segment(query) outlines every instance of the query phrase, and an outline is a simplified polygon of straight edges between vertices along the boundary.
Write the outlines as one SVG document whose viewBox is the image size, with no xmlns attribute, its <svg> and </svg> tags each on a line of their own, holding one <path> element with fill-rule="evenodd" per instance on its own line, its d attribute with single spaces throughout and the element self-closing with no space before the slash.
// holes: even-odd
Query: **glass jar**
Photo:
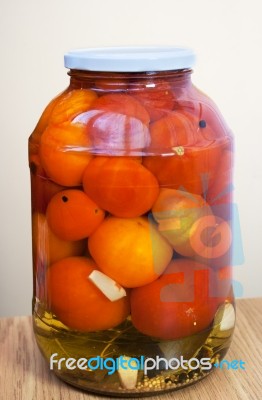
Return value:
<svg viewBox="0 0 262 400">
<path fill-rule="evenodd" d="M 190 49 L 174 47 L 160 48 L 126 48 L 75 50 L 65 56 L 65 66 L 69 69 L 70 85 L 47 106 L 29 140 L 29 156 L 32 190 L 32 217 L 34 277 L 33 322 L 36 341 L 51 370 L 65 381 L 80 388 L 107 395 L 132 397 L 174 390 L 198 381 L 210 373 L 225 355 L 230 343 L 235 321 L 234 298 L 231 285 L 232 221 L 231 202 L 233 142 L 231 133 L 214 103 L 191 83 L 191 77 L 194 55 Z"/>
</svg>

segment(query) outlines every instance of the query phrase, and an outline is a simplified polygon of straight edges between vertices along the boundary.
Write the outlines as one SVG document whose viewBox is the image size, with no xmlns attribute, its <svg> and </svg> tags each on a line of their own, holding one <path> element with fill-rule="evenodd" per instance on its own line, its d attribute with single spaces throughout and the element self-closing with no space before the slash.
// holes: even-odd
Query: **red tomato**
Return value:
<svg viewBox="0 0 262 400">
<path fill-rule="evenodd" d="M 204 120 L 209 127 L 216 133 L 217 138 L 227 137 L 230 131 L 224 119 L 215 103 L 208 97 L 199 91 L 195 87 L 190 92 L 182 93 L 180 97 L 176 103 L 176 108 L 183 111 L 191 114 L 196 117 L 199 121 Z"/>
<path fill-rule="evenodd" d="M 191 148 L 177 149 L 178 154 L 163 157 L 161 156 L 155 156 L 145 157 L 143 165 L 155 175 L 161 187 L 187 191 L 187 192 L 197 194 L 203 194 L 208 186 L 208 182 L 213 179 L 221 149 L 217 146 L 216 147 L 204 148 Z M 179 154 L 180 151 L 183 152 Z"/>
<path fill-rule="evenodd" d="M 150 284 L 140 287 L 132 289 L 131 294 L 131 311 L 132 321 L 135 327 L 144 334 L 163 339 L 177 339 L 192 335 L 208 328 L 212 322 L 219 305 L 229 298 L 230 294 L 230 280 L 223 282 L 223 294 L 219 293 L 221 281 L 225 277 L 218 271 L 215 279 L 211 276 L 212 270 L 206 265 L 198 263 L 188 259 L 172 260 L 162 276 Z M 220 297 L 211 297 L 212 294 L 216 296 Z"/>
<path fill-rule="evenodd" d="M 204 193 L 215 173 L 221 152 L 222 147 L 220 141 L 216 142 L 215 132 L 206 125 L 205 121 L 200 121 L 194 115 L 181 111 L 176 111 L 152 124 L 150 128 L 151 142 L 148 150 L 156 155 L 144 157 L 144 166 L 150 170 L 157 178 L 161 186 L 181 190 L 185 190 L 191 193 L 200 194 Z M 159 155 L 164 152 L 166 157 Z"/>
<path fill-rule="evenodd" d="M 166 115 L 168 113 L 174 108 L 175 100 L 175 96 L 171 89 L 170 84 L 162 80 L 148 79 L 139 81 L 130 84 L 129 89 L 130 93 L 143 105 L 148 112 L 150 116 L 150 121 L 155 121 Z"/>
</svg>

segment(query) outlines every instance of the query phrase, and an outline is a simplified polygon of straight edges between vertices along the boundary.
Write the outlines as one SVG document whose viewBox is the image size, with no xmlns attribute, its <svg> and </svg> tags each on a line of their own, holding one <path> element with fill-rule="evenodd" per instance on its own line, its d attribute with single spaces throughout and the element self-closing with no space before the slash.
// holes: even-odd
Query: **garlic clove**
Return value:
<svg viewBox="0 0 262 400">
<path fill-rule="evenodd" d="M 232 304 L 230 303 L 229 303 L 225 305 L 223 314 L 220 325 L 220 330 L 223 331 L 229 330 L 233 328 L 235 324 L 235 310 Z"/>
<path fill-rule="evenodd" d="M 137 364 L 135 360 L 133 360 L 128 364 L 135 368 L 135 369 L 130 368 L 127 364 L 128 362 L 131 358 L 126 356 L 122 356 L 120 357 L 124 362 L 125 360 L 125 368 L 120 364 L 118 369 L 118 373 L 121 384 L 123 388 L 128 389 L 134 389 L 136 386 L 138 377 L 138 373 Z"/>
<path fill-rule="evenodd" d="M 100 271 L 96 270 L 93 270 L 89 276 L 88 277 L 88 278 L 109 300 L 113 302 L 118 300 L 126 296 L 126 292 L 125 289 L 112 279 Z"/>
</svg>

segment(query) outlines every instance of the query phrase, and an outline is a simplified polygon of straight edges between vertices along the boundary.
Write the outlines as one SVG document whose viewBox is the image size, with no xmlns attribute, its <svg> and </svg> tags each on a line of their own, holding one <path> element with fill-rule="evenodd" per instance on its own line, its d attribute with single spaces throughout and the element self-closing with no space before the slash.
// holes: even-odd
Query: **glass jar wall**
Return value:
<svg viewBox="0 0 262 400">
<path fill-rule="evenodd" d="M 70 86 L 47 106 L 29 140 L 29 159 L 31 174 L 34 284 L 33 311 L 34 329 L 37 343 L 51 370 L 68 383 L 87 390 L 114 396 L 138 396 L 176 389 L 198 381 L 211 372 L 215 363 L 223 358 L 230 344 L 235 319 L 234 300 L 231 284 L 231 223 L 233 138 L 214 102 L 192 85 L 191 79 L 193 56 L 190 52 L 181 60 L 179 49 L 167 49 L 169 59 L 165 58 L 163 49 L 125 50 L 74 52 L 67 56 L 66 66 L 70 68 Z M 102 61 L 93 54 L 105 57 Z"/>
</svg>

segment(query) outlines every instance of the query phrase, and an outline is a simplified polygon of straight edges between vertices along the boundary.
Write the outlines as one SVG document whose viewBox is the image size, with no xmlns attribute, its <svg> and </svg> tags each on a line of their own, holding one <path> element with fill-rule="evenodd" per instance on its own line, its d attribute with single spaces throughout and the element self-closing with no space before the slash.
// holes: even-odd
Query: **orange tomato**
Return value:
<svg viewBox="0 0 262 400">
<path fill-rule="evenodd" d="M 61 98 L 63 98 L 67 92 L 67 90 L 58 95 L 47 105 L 42 114 L 30 138 L 32 143 L 32 141 L 39 144 L 40 137 L 43 132 L 47 127 L 49 123 L 49 120 L 54 108 Z"/>
<path fill-rule="evenodd" d="M 141 286 L 153 281 L 163 272 L 171 259 L 173 254 L 172 248 L 158 232 L 154 225 L 144 217 L 127 219 L 121 218 L 110 217 L 105 220 L 90 237 L 88 241 L 88 248 L 91 255 L 99 267 L 100 270 L 126 288 Z"/>
<path fill-rule="evenodd" d="M 98 204 L 102 208 L 108 211 L 112 214 L 119 217 L 136 217 L 145 213 L 150 209 L 157 197 L 159 192 L 158 182 L 151 172 L 138 162 L 124 157 L 95 157 L 89 164 L 85 170 L 83 178 L 83 184 L 84 190 L 90 198 Z"/>
<path fill-rule="evenodd" d="M 129 313 L 129 302 L 128 297 L 124 297 L 114 302 L 110 301 L 88 278 L 91 272 L 97 268 L 94 262 L 90 259 L 82 257 L 69 257 L 52 264 L 47 271 L 48 302 L 48 307 L 57 317 L 61 322 L 70 328 L 85 332 L 110 329 L 118 325 L 125 320 Z"/>
<path fill-rule="evenodd" d="M 90 141 L 86 133 L 84 126 L 80 124 L 75 124 L 65 123 L 60 125 L 52 126 L 49 125 L 42 135 L 40 145 L 40 157 L 42 165 L 48 177 L 58 184 L 64 186 L 76 186 L 81 185 L 84 171 L 92 157 L 88 151 L 90 147 Z"/>
<path fill-rule="evenodd" d="M 95 92 L 91 90 L 87 89 L 77 89 L 65 93 L 56 103 L 53 108 L 48 122 L 50 124 L 60 124 L 64 122 L 69 122 L 73 120 L 76 116 L 84 112 L 89 110 L 94 102 L 98 98 Z"/>
<path fill-rule="evenodd" d="M 175 96 L 171 89 L 171 86 L 166 82 L 162 80 L 156 80 L 152 78 L 147 78 L 147 79 L 134 82 L 129 85 L 129 90 L 133 97 L 140 101 L 141 103 L 149 113 L 151 122 L 159 119 L 164 116 L 168 113 L 174 108 L 175 100 Z"/>
<path fill-rule="evenodd" d="M 86 238 L 92 234 L 102 221 L 104 218 L 104 211 L 97 206 L 85 193 L 80 190 L 70 189 L 72 190 L 65 190 L 60 192 L 53 197 L 48 205 L 46 214 L 48 223 L 53 232 L 60 238 L 64 240 L 78 240 Z"/>
<path fill-rule="evenodd" d="M 216 286 L 220 284 L 220 276 L 217 276 L 217 282 L 210 280 L 211 269 L 206 265 L 197 263 L 191 260 L 185 259 L 178 259 L 172 261 L 163 274 L 157 280 L 144 286 L 132 289 L 130 297 L 131 305 L 131 315 L 134 326 L 141 332 L 148 335 L 166 340 L 173 340 L 183 338 L 200 332 L 207 329 L 211 324 L 219 305 L 229 299 L 230 291 L 230 285 L 227 286 L 227 292 L 225 296 L 215 297 L 211 297 L 210 290 L 217 294 Z"/>
</svg>

